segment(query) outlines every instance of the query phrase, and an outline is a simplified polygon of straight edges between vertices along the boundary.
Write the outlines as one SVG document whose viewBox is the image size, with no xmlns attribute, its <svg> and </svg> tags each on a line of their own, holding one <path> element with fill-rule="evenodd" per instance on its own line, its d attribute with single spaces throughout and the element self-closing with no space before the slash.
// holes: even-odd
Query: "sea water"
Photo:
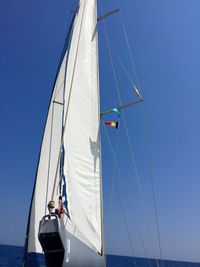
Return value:
<svg viewBox="0 0 200 267">
<path fill-rule="evenodd" d="M 138 258 L 129 257 L 121 256 L 107 255 L 107 267 L 156 267 L 156 260 L 152 259 Z M 23 253 L 23 248 L 21 247 L 14 246 L 0 245 L 0 267 L 20 267 L 22 257 Z M 162 264 L 159 264 L 160 266 L 165 267 L 200 267 L 200 263 L 184 262 L 178 261 L 174 261 L 164 260 L 163 259 Z"/>
</svg>

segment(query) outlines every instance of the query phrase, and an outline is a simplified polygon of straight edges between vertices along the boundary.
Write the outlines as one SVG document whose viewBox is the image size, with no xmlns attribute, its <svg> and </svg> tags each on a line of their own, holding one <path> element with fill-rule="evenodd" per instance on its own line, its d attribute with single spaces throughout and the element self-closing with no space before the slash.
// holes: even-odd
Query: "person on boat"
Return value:
<svg viewBox="0 0 200 267">
<path fill-rule="evenodd" d="M 49 214 L 53 214 L 53 210 L 55 207 L 55 203 L 52 199 L 50 202 L 49 200 L 48 206 Z"/>
<path fill-rule="evenodd" d="M 62 196 L 59 196 L 58 204 L 58 208 L 56 209 L 55 210 L 55 215 L 56 213 L 59 217 L 59 218 L 63 220 L 64 219 L 65 211 L 64 206 L 63 208 L 63 203 Z"/>
</svg>

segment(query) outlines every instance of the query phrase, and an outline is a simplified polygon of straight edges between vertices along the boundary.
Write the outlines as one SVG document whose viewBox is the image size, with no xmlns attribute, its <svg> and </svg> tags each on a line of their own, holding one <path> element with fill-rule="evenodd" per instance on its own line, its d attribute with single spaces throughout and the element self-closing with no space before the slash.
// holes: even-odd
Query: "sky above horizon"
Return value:
<svg viewBox="0 0 200 267">
<path fill-rule="evenodd" d="M 199 121 L 200 107 L 199 103 L 200 95 L 200 33 L 200 2 L 196 0 L 171 0 L 165 1 L 155 0 L 151 1 L 143 0 L 100 0 L 104 11 L 120 8 L 130 44 L 136 72 L 134 72 L 124 35 L 119 13 L 109 17 L 106 21 L 122 102 L 125 103 L 136 99 L 130 81 L 120 63 L 122 61 L 131 78 L 141 91 L 145 102 L 126 109 L 123 114 L 126 118 L 131 142 L 144 195 L 144 207 L 141 201 L 123 121 L 119 131 L 107 127 L 107 132 L 113 146 L 116 150 L 121 177 L 116 176 L 112 204 L 111 199 L 113 178 L 117 172 L 103 126 L 102 128 L 102 154 L 104 202 L 105 237 L 106 251 L 113 254 L 132 255 L 127 235 L 128 230 L 135 256 L 146 256 L 141 240 L 141 235 L 148 257 L 159 257 L 158 243 L 155 225 L 155 220 L 150 178 L 152 169 L 156 195 L 162 251 L 162 256 L 167 259 L 188 260 L 200 262 L 200 180 L 200 126 Z M 4 244 L 23 245 L 24 241 L 28 214 L 40 146 L 49 100 L 56 71 L 66 35 L 73 0 L 26 1 L 2 0 L 0 4 L 0 89 L 2 102 L 0 106 L 0 149 L 0 208 L 1 212 L 0 229 L 0 243 Z M 103 23 L 99 22 L 99 41 L 101 110 L 119 105 L 103 29 Z M 112 114 L 107 120 L 117 118 Z M 155 245 L 153 249 L 151 238 Z M 101 6 L 98 11 L 101 15 Z"/>
</svg>

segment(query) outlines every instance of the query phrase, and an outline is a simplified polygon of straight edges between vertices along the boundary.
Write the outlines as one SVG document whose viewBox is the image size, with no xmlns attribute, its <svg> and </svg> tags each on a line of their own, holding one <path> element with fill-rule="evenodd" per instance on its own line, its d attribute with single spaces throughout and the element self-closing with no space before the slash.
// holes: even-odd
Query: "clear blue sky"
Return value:
<svg viewBox="0 0 200 267">
<path fill-rule="evenodd" d="M 154 0 L 150 1 L 144 0 L 101 0 L 105 11 L 117 7 L 121 8 L 128 35 L 138 77 L 145 101 L 144 105 L 148 124 L 148 142 L 150 146 L 152 167 L 157 199 L 163 257 L 171 259 L 200 261 L 200 140 L 199 106 L 200 92 L 200 2 L 196 0 L 170 0 L 166 1 Z M 0 90 L 1 94 L 0 117 L 1 130 L 0 135 L 0 208 L 1 212 L 0 229 L 0 243 L 6 244 L 23 245 L 29 206 L 36 169 L 39 150 L 50 94 L 66 33 L 70 7 L 73 1 L 59 0 L 29 1 L 1 0 L 0 5 Z M 154 214 L 147 157 L 146 134 L 143 116 L 143 104 L 127 109 L 125 113 L 145 198 L 145 205 L 148 211 L 144 217 L 123 125 L 119 131 L 118 160 L 123 179 L 116 179 L 136 256 L 143 256 L 144 252 L 133 220 L 133 216 L 139 225 L 149 257 L 155 257 L 149 237 L 146 215 L 148 218 L 153 237 L 157 243 Z M 114 193 L 111 217 L 109 211 L 113 171 L 113 159 L 107 143 L 105 133 L 102 128 L 103 178 L 104 190 L 106 246 L 108 253 L 131 255 L 130 249 L 116 188 Z M 108 53 L 101 23 L 99 27 L 100 53 L 101 105 L 103 110 L 118 104 Z M 112 47 L 116 51 L 135 81 L 136 77 L 131 68 L 131 63 L 118 14 L 106 20 Z M 114 54 L 114 58 L 121 95 L 124 102 L 135 99 L 130 83 Z M 113 129 L 107 128 L 113 146 L 115 145 L 117 132 Z"/>
</svg>

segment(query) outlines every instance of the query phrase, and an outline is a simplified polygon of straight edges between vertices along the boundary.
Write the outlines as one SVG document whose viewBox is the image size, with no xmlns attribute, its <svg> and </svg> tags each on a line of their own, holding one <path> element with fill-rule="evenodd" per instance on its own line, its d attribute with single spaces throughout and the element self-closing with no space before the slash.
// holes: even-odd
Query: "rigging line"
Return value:
<svg viewBox="0 0 200 267">
<path fill-rule="evenodd" d="M 64 130 L 64 118 L 65 102 L 65 97 L 66 85 L 67 67 L 69 55 L 69 53 L 67 53 L 65 61 L 64 75 L 64 79 L 62 83 L 63 84 L 64 82 L 63 93 L 63 99 L 62 103 L 63 101 L 62 117 L 62 127 L 61 140 L 60 140 L 62 144 L 62 138 Z M 60 171 L 60 177 L 59 181 L 60 185 L 60 192 L 59 192 L 61 196 L 61 189 L 63 176 L 63 172 L 62 175 Z M 62 158 L 62 153 L 64 153 L 61 147 L 61 156 Z M 60 159 L 60 162 L 58 163 L 62 164 Z M 55 179 L 56 181 L 56 176 Z M 61 169 L 61 166 L 60 167 Z"/>
<path fill-rule="evenodd" d="M 114 52 L 117 58 L 119 63 L 124 71 L 127 77 L 133 86 L 135 84 L 131 76 L 131 75 L 123 63 L 119 55 L 116 50 L 112 47 L 112 49 Z"/>
<path fill-rule="evenodd" d="M 48 171 L 47 178 L 48 176 L 47 183 L 46 195 L 45 208 L 45 213 L 46 215 L 46 210 L 48 198 L 49 181 L 50 175 L 50 168 L 51 152 L 52 143 L 53 131 L 53 124 L 54 110 L 54 106 L 55 102 L 54 102 L 58 94 L 63 83 L 65 82 L 66 78 L 66 73 L 64 79 L 64 80 L 60 86 L 60 89 L 59 87 L 58 92 L 56 92 L 58 84 L 58 80 L 56 83 L 55 92 L 55 96 L 51 99 L 53 99 L 52 104 L 52 118 L 51 125 L 50 142 L 49 158 L 48 163 Z M 65 69 L 66 71 L 67 63 L 67 59 L 65 65 Z M 63 98 L 63 109 L 64 111 L 64 97 Z M 63 112 L 62 113 L 62 125 L 63 123 Z M 55 179 L 56 181 L 57 173 L 57 172 L 56 171 Z M 64 93 L 65 85 L 63 91 L 63 97 L 64 95 Z"/>
<path fill-rule="evenodd" d="M 64 79 L 62 82 L 59 88 L 58 89 L 57 91 L 58 81 L 57 79 L 56 83 L 55 88 L 55 95 L 54 99 L 57 97 L 61 89 L 64 82 Z M 69 31 L 71 22 L 71 15 L 68 16 L 67 25 L 67 31 Z M 75 0 L 71 6 L 70 10 L 73 10 L 74 6 L 75 8 L 76 1 L 77 0 Z M 66 51 L 67 51 L 66 49 L 65 54 L 63 58 L 63 62 L 64 60 L 66 55 Z M 60 68 L 62 67 L 62 63 L 63 63 L 62 61 Z M 69 13 L 71 13 L 70 11 Z"/>
<path fill-rule="evenodd" d="M 132 241 L 130 235 L 129 228 L 128 230 L 128 225 L 124 209 L 122 203 L 121 197 L 119 191 L 119 189 L 116 185 L 117 190 L 117 194 L 119 199 L 120 205 L 122 212 L 123 217 L 124 219 L 125 227 L 126 229 L 129 242 L 131 244 L 131 248 L 132 254 L 134 258 L 134 263 L 135 267 L 137 267 L 136 257 L 135 252 L 133 248 L 132 242 L 130 241 Z"/>
<path fill-rule="evenodd" d="M 114 192 L 115 182 L 115 165 L 113 161 L 112 180 L 111 178 L 112 182 L 111 191 L 109 210 L 108 223 L 109 227 L 111 223 L 111 215 L 112 205 Z M 119 128 L 117 132 L 115 142 L 115 146 L 114 146 L 117 152 L 118 148 L 118 139 L 120 128 Z M 105 253 L 106 257 L 108 256 Z M 103 120 L 102 121 L 104 124 Z"/>
<path fill-rule="evenodd" d="M 162 249 L 160 235 L 159 225 L 158 212 L 156 197 L 154 181 L 152 166 L 151 162 L 150 151 L 150 146 L 148 140 L 148 129 L 147 118 L 145 110 L 144 105 L 142 106 L 144 121 L 143 119 L 144 124 L 145 134 L 145 139 L 147 150 L 149 171 L 150 171 L 150 176 L 151 188 L 152 192 L 154 209 L 155 213 L 156 227 L 157 235 L 159 244 L 159 248 L 160 256 L 161 260 L 163 259 L 162 253 Z M 137 74 L 134 62 L 132 53 L 131 52 L 130 46 L 128 38 L 127 33 L 122 15 L 120 12 L 120 19 L 122 24 L 124 35 L 128 49 L 131 60 L 132 66 L 136 79 L 139 89 L 141 92 L 141 88 Z M 161 261 L 161 266 L 163 266 L 163 262 Z"/>
<path fill-rule="evenodd" d="M 74 0 L 74 1 L 71 6 L 69 13 L 69 15 L 67 23 L 67 28 L 69 29 L 70 28 L 71 20 L 71 15 L 72 11 L 71 13 L 72 9 L 74 12 L 75 13 L 77 9 L 77 4 L 78 6 L 77 2 L 76 4 L 77 0 Z M 72 15 L 72 19 L 73 17 L 75 15 Z"/>
<path fill-rule="evenodd" d="M 93 34 L 92 35 L 92 40 L 96 39 L 95 38 L 95 33 L 97 34 L 96 41 L 96 52 L 97 66 L 98 64 L 96 71 L 97 78 L 98 96 L 99 101 L 98 102 L 98 112 L 99 116 L 98 127 L 99 127 L 98 131 L 98 135 L 100 143 L 99 149 L 100 155 L 99 168 L 100 166 L 100 203 L 101 207 L 100 210 L 101 214 L 100 218 L 101 222 L 101 254 L 104 255 L 103 264 L 104 267 L 106 267 L 106 262 L 105 243 L 105 239 L 104 232 L 105 234 L 104 225 L 104 215 L 103 208 L 104 210 L 103 192 L 103 188 L 102 169 L 102 159 L 101 142 L 100 123 L 101 123 L 100 118 L 101 120 L 100 111 L 100 92 L 99 73 L 99 59 L 98 36 L 98 4 L 97 0 L 96 0 L 95 7 L 95 9 L 93 13 L 93 20 L 95 25 Z"/>
<path fill-rule="evenodd" d="M 104 129 L 106 132 L 106 136 L 108 140 L 109 146 L 111 150 L 113 155 L 114 161 L 113 168 L 112 191 L 114 191 L 114 186 L 117 182 L 116 177 L 114 171 L 115 171 L 115 167 L 114 166 L 120 166 L 117 163 L 117 157 L 116 153 L 113 148 L 109 137 L 105 126 L 104 125 Z M 142 237 L 141 231 L 137 222 L 132 212 L 132 218 L 136 227 L 139 237 L 140 241 L 144 251 L 146 259 L 147 259 L 149 267 L 151 267 L 151 265 L 146 248 Z M 126 192 L 128 193 L 127 187 L 122 183 Z M 119 168 L 120 167 L 117 167 L 120 177 L 122 176 L 120 171 Z M 118 150 L 118 144 L 115 144 L 116 150 Z M 110 206 L 110 214 L 111 212 L 111 204 Z M 110 220 L 111 215 L 109 218 L 109 222 Z M 102 118 L 102 122 L 104 122 L 103 120 Z M 123 181 L 123 179 L 120 180 Z M 112 192 L 111 192 L 112 194 L 114 193 Z M 116 140 L 117 142 L 117 137 Z"/>
<path fill-rule="evenodd" d="M 64 80 L 63 80 L 59 88 L 58 87 L 58 91 L 57 89 L 57 85 L 58 81 L 56 83 L 55 92 L 55 97 L 54 97 L 55 99 L 58 95 L 64 82 Z M 69 15 L 67 23 L 67 29 L 69 30 L 71 22 L 71 16 Z M 77 0 L 75 0 L 71 6 L 70 10 L 73 10 L 76 4 Z M 66 55 L 66 53 L 63 59 L 64 62 L 64 59 Z M 70 11 L 69 13 L 71 13 Z M 67 59 L 65 60 L 67 61 Z M 67 62 L 65 63 L 67 64 Z M 68 59 L 68 56 L 67 57 Z M 62 67 L 62 64 L 61 65 Z M 57 93 L 56 91 L 57 90 Z"/>
<path fill-rule="evenodd" d="M 112 177 L 112 181 L 111 194 L 110 200 L 109 215 L 109 220 L 108 218 L 109 224 L 111 220 L 111 216 L 112 204 L 114 191 L 115 181 L 116 177 L 115 179 L 115 163 L 113 163 Z M 115 146 L 115 156 L 118 152 L 118 142 L 119 130 L 121 129 L 118 129 L 116 136 L 115 144 L 114 148 Z M 116 157 L 117 159 L 117 156 Z"/>
<path fill-rule="evenodd" d="M 51 153 L 52 145 L 53 131 L 53 127 L 54 111 L 54 104 L 52 101 L 52 114 L 51 123 L 50 138 L 50 146 L 49 151 L 48 166 L 47 180 L 46 193 L 45 209 L 45 211 L 44 216 L 46 213 L 47 206 L 48 196 L 49 183 L 50 173 L 50 167 Z"/>
<path fill-rule="evenodd" d="M 133 151 L 131 142 L 128 130 L 127 122 L 126 121 L 125 116 L 126 115 L 122 114 L 123 122 L 124 120 L 125 132 L 126 132 L 129 149 L 131 156 L 131 158 L 135 173 L 139 192 L 142 203 L 142 206 L 145 218 L 146 221 L 149 222 L 149 219 L 147 215 L 148 214 L 145 202 L 145 200 L 143 192 L 141 183 L 141 179 L 138 172 L 135 156 Z M 150 224 L 148 223 L 147 225 L 148 229 L 149 237 L 151 241 L 154 251 L 156 251 L 155 246 L 155 245 L 152 234 Z M 159 267 L 159 262 L 156 256 L 156 262 L 158 267 Z"/>
<path fill-rule="evenodd" d="M 141 180 L 138 171 L 136 163 L 135 155 L 134 155 L 131 142 L 130 137 L 128 133 L 128 127 L 126 121 L 124 116 L 124 118 L 125 132 L 127 133 L 127 137 L 129 149 L 131 156 L 131 158 L 133 165 L 136 177 L 136 179 L 140 196 L 142 202 L 142 206 L 145 218 L 146 221 L 148 222 L 149 220 L 147 214 L 147 209 L 146 207 L 144 195 L 142 189 Z M 147 228 L 148 226 L 148 231 L 151 242 L 153 246 L 155 252 L 155 243 L 154 243 L 152 234 L 150 224 L 148 223 Z M 159 267 L 159 263 L 157 258 L 156 257 L 157 266 Z"/>
<path fill-rule="evenodd" d="M 130 74 L 123 63 L 119 56 L 117 52 L 113 49 L 121 66 L 126 74 L 131 83 L 134 84 L 134 83 Z"/>
<path fill-rule="evenodd" d="M 145 136 L 145 140 L 147 151 L 147 157 L 148 165 L 150 176 L 151 188 L 152 192 L 154 209 L 155 212 L 156 228 L 158 238 L 160 254 L 161 264 L 163 267 L 163 258 L 161 242 L 160 231 L 159 219 L 158 212 L 157 202 L 156 197 L 155 184 L 154 179 L 152 166 L 151 159 L 151 153 L 148 135 L 148 129 L 147 116 L 145 111 L 144 104 L 142 107 L 143 115 L 144 121 L 143 119 L 144 124 Z"/>
<path fill-rule="evenodd" d="M 59 88 L 58 89 L 57 91 L 58 81 L 58 80 L 56 81 L 55 90 L 55 95 L 54 100 L 58 95 L 64 82 L 64 79 L 62 82 Z M 68 16 L 67 25 L 67 31 L 69 31 L 71 22 L 71 15 Z M 75 6 L 76 2 L 76 0 L 75 0 L 71 6 L 70 10 L 73 10 Z M 66 49 L 65 54 L 63 58 L 63 61 L 64 61 L 66 55 L 66 51 L 67 51 Z M 61 69 L 61 67 L 63 62 L 62 62 L 60 66 Z M 58 78 L 60 76 L 56 77 Z M 71 13 L 70 11 L 69 13 Z"/>
<path fill-rule="evenodd" d="M 38 159 L 37 168 L 37 172 L 35 178 L 34 185 L 31 198 L 31 202 L 29 210 L 28 220 L 26 232 L 24 248 L 24 251 L 22 259 L 22 266 L 25 266 L 27 258 L 26 260 L 26 257 L 28 249 L 28 243 L 30 236 L 29 238 L 30 225 L 31 211 L 32 213 L 31 209 L 33 202 L 36 186 L 36 184 L 38 172 L 39 163 L 41 154 L 42 147 L 42 143 L 41 142 L 40 149 L 40 154 Z M 43 137 L 44 139 L 45 132 L 45 128 L 43 131 Z M 52 90 L 52 94 L 51 94 L 53 97 L 53 91 L 55 90 Z M 51 101 L 50 101 L 49 106 L 50 108 L 51 102 Z M 47 115 L 46 122 L 48 118 L 48 113 Z M 59 64 L 60 66 L 60 63 Z"/>
<path fill-rule="evenodd" d="M 131 249 L 132 257 L 136 256 L 135 255 L 133 247 L 131 238 L 130 237 L 130 233 L 128 227 L 128 225 L 125 214 L 122 203 L 119 192 L 118 191 L 118 196 L 120 201 L 120 205 L 121 207 L 124 220 L 126 230 L 128 238 L 128 241 Z M 105 126 L 104 122 L 103 124 L 105 133 L 106 133 L 106 135 L 109 145 L 111 151 L 114 159 L 115 164 L 119 174 L 120 174 L 121 177 L 121 175 L 119 170 L 119 166 L 118 166 L 115 154 L 110 140 L 106 129 Z M 137 264 L 135 264 L 136 266 L 137 267 Z"/>
<path fill-rule="evenodd" d="M 64 139 L 64 133 L 66 128 L 66 124 L 68 115 L 69 105 L 71 97 L 73 81 L 74 81 L 75 70 L 77 59 L 78 52 L 79 48 L 81 32 L 82 27 L 83 23 L 84 14 L 86 3 L 87 0 L 84 3 L 82 14 L 78 39 L 76 50 L 75 58 L 73 67 L 71 83 L 70 82 L 69 93 L 67 104 L 66 115 L 65 115 L 63 131 L 62 136 L 61 145 L 60 145 L 58 161 L 57 160 L 56 174 L 53 187 L 51 199 L 53 199 L 55 193 L 56 185 L 56 177 L 58 172 L 59 166 L 59 160 L 61 155 L 62 147 Z"/>
<path fill-rule="evenodd" d="M 129 40 L 127 34 L 127 33 L 123 19 L 121 12 L 119 12 L 120 19 L 123 29 L 125 39 L 128 49 L 130 57 L 133 70 L 134 73 L 136 78 L 137 85 L 141 93 L 142 93 L 140 83 L 137 75 L 136 68 L 134 62 L 133 57 L 130 46 Z"/>
<path fill-rule="evenodd" d="M 145 256 L 147 260 L 149 267 L 151 267 L 151 265 L 148 255 L 144 242 L 143 237 L 142 239 L 142 234 L 138 224 L 135 219 L 136 218 L 132 216 L 133 218 L 134 223 L 136 227 L 140 240 L 145 254 Z"/>
<path fill-rule="evenodd" d="M 143 210 L 145 218 L 145 221 L 150 221 L 146 218 L 148 218 L 147 213 L 145 202 L 139 175 L 137 169 L 134 153 L 133 152 L 131 143 L 128 131 L 127 122 L 126 124 L 125 113 L 124 116 L 122 116 L 125 126 L 125 130 L 127 138 L 132 161 L 136 177 L 137 184 L 140 196 L 142 203 Z M 111 47 L 109 39 L 105 21 L 103 19 L 104 32 L 108 49 L 110 58 L 111 65 L 113 73 L 115 83 L 118 97 L 121 106 L 122 102 L 120 94 L 119 87 L 118 83 L 115 69 L 114 65 L 113 58 L 111 50 Z M 151 228 L 149 223 L 148 225 L 148 229 L 149 235 L 153 247 L 155 252 L 155 246 L 151 232 Z M 159 267 L 159 263 L 157 259 L 156 258 L 157 267 Z M 101 9 L 102 11 L 102 6 Z"/>
</svg>

